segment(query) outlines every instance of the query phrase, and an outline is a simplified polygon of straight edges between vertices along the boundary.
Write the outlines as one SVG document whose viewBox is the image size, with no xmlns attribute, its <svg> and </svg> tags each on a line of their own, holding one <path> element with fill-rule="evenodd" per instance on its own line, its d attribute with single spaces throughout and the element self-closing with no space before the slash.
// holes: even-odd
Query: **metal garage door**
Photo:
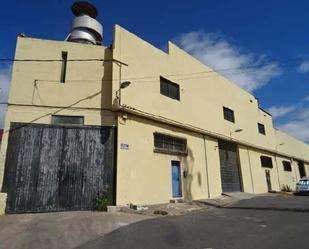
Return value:
<svg viewBox="0 0 309 249">
<path fill-rule="evenodd" d="M 112 203 L 114 199 L 114 128 L 110 127 L 95 127 L 81 126 L 77 127 L 67 126 L 56 126 L 48 125 L 12 123 L 11 128 L 7 153 L 3 191 L 8 193 L 7 212 L 12 213 L 57 211 L 76 210 L 88 210 L 93 208 L 96 197 L 106 195 Z"/>
<path fill-rule="evenodd" d="M 222 191 L 225 192 L 231 192 L 242 191 L 239 165 L 238 154 L 237 146 L 236 144 L 223 141 L 219 141 L 219 147 L 220 165 L 221 173 Z"/>
</svg>

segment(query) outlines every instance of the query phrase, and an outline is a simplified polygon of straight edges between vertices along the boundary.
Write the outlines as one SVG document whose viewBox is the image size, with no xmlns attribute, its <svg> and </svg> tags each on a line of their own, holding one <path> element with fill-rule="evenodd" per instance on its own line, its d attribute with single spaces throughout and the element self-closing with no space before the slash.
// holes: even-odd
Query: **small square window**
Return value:
<svg viewBox="0 0 309 249">
<path fill-rule="evenodd" d="M 291 162 L 289 161 L 282 161 L 284 171 L 292 171 Z"/>
<path fill-rule="evenodd" d="M 160 77 L 160 93 L 165 96 L 169 97 L 173 99 L 180 100 L 180 92 L 179 85 L 166 79 L 162 77 Z"/>
<path fill-rule="evenodd" d="M 261 166 L 264 167 L 269 168 L 273 168 L 272 158 L 267 156 L 261 156 L 260 158 L 261 162 Z"/>
<path fill-rule="evenodd" d="M 224 119 L 229 121 L 235 123 L 235 120 L 234 111 L 226 107 L 223 107 L 223 109 Z"/>
<path fill-rule="evenodd" d="M 259 123 L 258 124 L 258 130 L 260 134 L 266 135 L 265 126 L 263 124 Z"/>
<path fill-rule="evenodd" d="M 83 125 L 84 123 L 84 117 L 82 116 L 67 116 L 57 115 L 53 115 L 52 118 L 51 122 L 52 124 L 69 125 Z"/>
</svg>

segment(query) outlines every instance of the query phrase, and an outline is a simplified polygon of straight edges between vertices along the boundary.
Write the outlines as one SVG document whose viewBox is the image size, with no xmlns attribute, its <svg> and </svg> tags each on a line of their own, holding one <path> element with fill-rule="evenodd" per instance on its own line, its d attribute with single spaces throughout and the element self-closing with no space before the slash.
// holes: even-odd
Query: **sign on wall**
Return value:
<svg viewBox="0 0 309 249">
<path fill-rule="evenodd" d="M 120 149 L 127 150 L 129 150 L 129 144 L 123 143 L 120 144 Z"/>
</svg>

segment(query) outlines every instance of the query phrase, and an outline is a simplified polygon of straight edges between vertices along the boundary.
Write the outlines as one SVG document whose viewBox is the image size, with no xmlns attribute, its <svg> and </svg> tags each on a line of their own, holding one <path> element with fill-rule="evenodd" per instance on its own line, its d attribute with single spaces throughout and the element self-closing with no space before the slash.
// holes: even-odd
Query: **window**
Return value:
<svg viewBox="0 0 309 249">
<path fill-rule="evenodd" d="M 261 161 L 261 165 L 262 167 L 273 168 L 272 159 L 271 157 L 263 156 L 260 157 Z"/>
<path fill-rule="evenodd" d="M 52 124 L 60 124 L 65 125 L 63 124 L 70 125 L 83 125 L 84 123 L 84 117 L 82 116 L 67 116 L 53 115 L 52 118 Z"/>
<path fill-rule="evenodd" d="M 67 52 L 62 52 L 62 59 L 61 74 L 60 82 L 63 83 L 65 83 L 66 77 L 67 62 L 67 58 L 68 54 Z"/>
<path fill-rule="evenodd" d="M 259 123 L 258 124 L 258 130 L 260 134 L 266 135 L 265 128 L 265 126 L 263 124 Z"/>
<path fill-rule="evenodd" d="M 223 107 L 224 119 L 229 121 L 235 123 L 234 111 L 226 107 Z"/>
<path fill-rule="evenodd" d="M 173 99 L 180 100 L 180 94 L 179 85 L 166 79 L 162 77 L 160 77 L 160 93 L 165 96 L 169 97 Z"/>
<path fill-rule="evenodd" d="M 163 134 L 159 133 L 154 133 L 154 150 L 155 152 L 159 152 L 171 154 L 181 154 L 186 155 L 187 153 L 187 140 L 183 138 L 176 137 Z"/>
<path fill-rule="evenodd" d="M 284 171 L 292 171 L 291 164 L 291 162 L 289 161 L 282 161 Z"/>
</svg>

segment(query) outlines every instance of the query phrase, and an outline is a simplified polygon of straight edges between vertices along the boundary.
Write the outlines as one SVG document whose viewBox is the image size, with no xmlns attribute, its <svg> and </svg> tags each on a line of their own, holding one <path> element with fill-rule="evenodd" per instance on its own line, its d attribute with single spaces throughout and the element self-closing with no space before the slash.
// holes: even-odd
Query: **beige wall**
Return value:
<svg viewBox="0 0 309 249">
<path fill-rule="evenodd" d="M 241 170 L 243 191 L 254 193 L 266 193 L 267 189 L 265 170 L 270 170 L 272 189 L 278 191 L 284 183 L 295 189 L 296 180 L 300 178 L 296 162 L 293 162 L 293 172 L 284 172 L 281 161 L 285 158 L 289 160 L 294 157 L 298 159 L 309 160 L 309 146 L 302 142 L 274 129 L 271 115 L 260 108 L 257 99 L 251 94 L 241 89 L 217 73 L 210 73 L 211 69 L 196 60 L 173 44 L 169 42 L 167 54 L 119 26 L 115 26 L 113 58 L 129 64 L 123 67 L 113 66 L 113 99 L 120 83 L 128 80 L 132 84 L 127 88 L 122 90 L 121 97 L 121 103 L 129 113 L 134 113 L 155 120 L 164 120 L 168 123 L 177 123 L 177 126 L 199 129 L 206 134 L 240 143 L 239 148 L 239 158 Z M 153 154 L 153 132 L 157 129 L 177 135 L 181 135 L 187 138 L 191 154 L 186 158 L 180 158 L 186 167 L 192 167 L 191 198 L 208 198 L 208 189 L 210 197 L 218 197 L 222 191 L 221 187 L 220 164 L 217 138 L 206 137 L 206 163 L 202 163 L 205 155 L 201 152 L 203 136 L 199 135 L 190 136 L 179 128 L 171 130 L 172 125 L 162 127 L 141 117 L 138 122 L 133 118 L 128 120 L 125 125 L 119 125 L 119 143 L 124 142 L 134 146 L 128 151 L 118 150 L 118 202 L 122 204 L 132 201 L 142 204 L 165 202 L 171 198 L 170 169 L 170 161 L 176 158 L 168 155 Z M 174 100 L 160 94 L 160 75 L 179 84 L 180 88 L 180 101 Z M 224 120 L 222 110 L 223 106 L 234 109 L 236 124 Z M 199 187 L 198 182 L 197 172 L 205 172 L 207 163 L 209 190 L 207 186 Z M 262 155 L 272 157 L 273 168 L 262 168 L 260 159 Z M 257 122 L 265 125 L 266 135 L 262 135 L 258 131 Z M 230 133 L 240 128 L 244 131 L 237 133 Z M 138 186 L 145 186 L 146 192 Z M 158 179 L 162 185 L 156 186 Z M 127 179 L 128 174 L 131 178 Z M 150 194 L 146 193 L 149 189 Z"/>
<path fill-rule="evenodd" d="M 266 153 L 262 151 L 252 149 L 242 146 L 239 147 L 240 162 L 242 171 L 244 187 L 244 192 L 255 193 L 262 193 L 267 192 L 267 187 L 265 174 L 265 170 L 270 170 L 272 189 L 278 191 L 282 189 L 283 185 L 287 185 L 295 191 L 297 181 L 300 179 L 298 166 L 296 161 L 294 161 L 290 158 L 280 156 L 273 154 Z M 261 167 L 261 163 L 260 158 L 261 155 L 271 157 L 273 164 L 273 168 L 270 169 Z M 282 161 L 290 161 L 291 165 L 292 171 L 284 171 Z M 252 173 L 252 177 L 251 179 L 250 168 Z M 253 178 L 253 187 L 252 184 L 252 180 Z M 306 165 L 306 170 L 308 169 Z"/>
<path fill-rule="evenodd" d="M 182 178 L 183 196 L 185 200 L 215 198 L 221 195 L 222 191 L 221 182 L 218 141 L 213 138 L 204 136 L 168 125 L 156 122 L 129 114 L 120 113 L 118 123 L 118 149 L 117 153 L 118 157 L 117 164 L 117 205 L 123 205 L 131 203 L 143 205 L 144 204 L 154 204 L 167 202 L 172 199 L 171 161 L 176 160 L 181 162 L 181 167 L 182 171 L 188 171 L 189 175 L 187 179 Z M 253 193 L 265 193 L 268 191 L 266 181 L 265 170 L 269 170 L 271 179 L 272 190 L 279 191 L 283 184 L 288 185 L 294 189 L 296 182 L 299 178 L 298 168 L 295 161 L 292 165 L 292 172 L 283 171 L 282 160 L 288 160 L 287 158 L 279 157 L 275 157 L 275 155 L 243 146 L 238 146 L 241 177 L 244 192 Z M 153 134 L 156 132 L 181 137 L 187 139 L 188 147 L 188 156 L 178 156 L 159 153 L 154 152 L 154 139 Z M 266 168 L 261 166 L 260 156 L 268 156 L 272 158 L 273 168 Z M 128 144 L 130 149 L 124 150 L 120 148 L 121 143 Z"/>
<path fill-rule="evenodd" d="M 85 125 L 118 125 L 117 172 L 117 204 L 150 204 L 168 202 L 172 197 L 171 172 L 171 160 L 181 160 L 182 171 L 189 171 L 188 177 L 183 180 L 183 191 L 185 199 L 200 199 L 218 197 L 222 191 L 221 187 L 220 164 L 218 149 L 218 137 L 239 142 L 239 158 L 244 192 L 262 193 L 267 191 L 265 168 L 261 168 L 260 155 L 267 155 L 272 157 L 274 167 L 270 170 L 273 190 L 280 190 L 279 184 L 289 184 L 295 188 L 295 181 L 300 179 L 296 160 L 292 162 L 293 172 L 284 172 L 281 164 L 284 158 L 290 159 L 294 157 L 307 160 L 306 170 L 309 175 L 309 146 L 273 128 L 272 117 L 260 108 L 257 99 L 251 94 L 240 88 L 195 59 L 173 44 L 169 42 L 167 54 L 119 26 L 115 26 L 113 49 L 97 46 L 65 42 L 50 41 L 27 38 L 18 38 L 15 59 L 51 59 L 60 60 L 62 51 L 68 51 L 68 59 L 115 59 L 128 64 L 127 66 L 109 62 L 68 62 L 66 80 L 64 84 L 60 83 L 61 62 L 14 62 L 9 101 L 10 105 L 5 120 L 5 131 L 0 153 L 0 186 L 2 181 L 9 126 L 11 122 L 50 123 L 52 114 L 85 116 Z M 153 152 L 153 132 L 160 132 L 187 138 L 189 156 L 175 156 Z M 160 94 L 160 75 L 180 85 L 180 101 L 174 100 Z M 117 114 L 116 98 L 119 94 L 120 83 L 127 80 L 131 82 L 130 86 L 121 90 L 121 103 L 132 111 L 143 112 L 145 117 L 138 117 L 129 113 L 127 119 L 122 119 L 122 113 Z M 235 124 L 223 119 L 223 105 L 235 111 Z M 200 130 L 193 132 L 169 124 L 163 124 L 167 119 L 180 125 Z M 257 123 L 265 124 L 266 136 L 258 133 Z M 120 143 L 129 144 L 129 150 L 120 149 Z M 240 128 L 244 131 L 237 133 L 230 133 Z M 153 121 L 159 117 L 163 122 Z M 2 193 L 0 199 L 6 198 Z M 275 156 L 277 150 L 279 154 L 285 154 Z M 108 111 L 112 108 L 114 112 Z"/>
<path fill-rule="evenodd" d="M 269 170 L 271 179 L 272 190 L 279 191 L 278 172 L 276 162 L 274 156 L 274 155 L 260 151 L 256 150 L 249 150 L 249 153 L 251 164 L 252 173 L 253 177 L 254 193 L 263 193 L 267 192 L 267 185 L 266 181 L 265 170 Z M 273 168 L 266 168 L 261 166 L 261 162 L 260 157 L 262 156 L 267 156 L 272 158 Z"/>
<path fill-rule="evenodd" d="M 4 214 L 5 212 L 6 203 L 7 195 L 6 193 L 0 193 L 0 215 Z"/>
<path fill-rule="evenodd" d="M 211 71 L 211 69 L 198 61 L 169 41 L 167 54 L 119 26 L 115 28 L 113 57 L 128 64 L 128 66 L 121 69 L 121 81 L 131 80 L 131 85 L 122 91 L 122 104 L 126 106 L 172 120 L 182 124 L 194 126 L 210 132 L 211 134 L 223 136 L 227 139 L 233 139 L 239 142 L 244 142 L 260 149 L 275 150 L 281 137 L 273 128 L 272 117 L 259 108 L 259 104 L 253 95 L 240 88 L 219 74 Z M 169 98 L 160 94 L 160 75 L 179 84 L 180 88 L 180 101 Z M 289 139 L 288 143 L 292 144 L 285 152 L 292 156 L 301 156 L 297 151 L 303 151 L 302 158 L 309 161 L 309 146 L 294 139 Z M 233 109 L 235 114 L 235 124 L 223 119 L 223 106 Z M 265 124 L 266 136 L 258 133 L 257 122 Z M 113 78 L 119 78 L 119 66 L 114 66 L 113 71 Z M 113 93 L 119 89 L 119 81 L 113 81 Z M 244 131 L 237 133 L 231 133 L 240 127 Z"/>
<path fill-rule="evenodd" d="M 184 198 L 188 200 L 208 198 L 208 190 L 204 141 L 204 136 L 168 126 L 130 115 L 128 115 L 126 120 L 119 118 L 118 134 L 117 187 L 117 204 L 120 205 L 131 203 L 138 204 L 151 204 L 169 202 L 172 198 L 172 189 L 171 160 L 181 161 L 181 171 L 188 171 L 187 179 L 182 176 L 182 185 Z M 188 156 L 171 155 L 154 152 L 154 133 L 157 132 L 178 136 L 187 139 L 188 147 Z M 209 175 L 212 185 L 212 196 L 217 195 L 217 188 L 214 184 L 219 182 L 218 159 L 217 153 L 209 153 L 208 158 Z M 207 152 L 215 151 L 215 142 L 211 140 L 206 140 Z M 129 145 L 129 150 L 123 150 L 120 147 L 121 142 Z"/>
<path fill-rule="evenodd" d="M 122 91 L 122 103 L 140 110 L 165 117 L 208 130 L 214 133 L 218 133 L 230 137 L 230 132 L 241 127 L 244 131 L 240 133 L 234 133 L 233 138 L 239 139 L 265 147 L 273 148 L 274 144 L 274 135 L 272 131 L 272 124 L 268 118 L 261 115 L 255 97 L 237 86 L 218 74 L 214 73 L 209 73 L 210 69 L 171 43 L 168 44 L 168 54 L 154 47 L 120 27 L 116 25 L 114 48 L 113 54 L 114 58 L 129 64 L 127 67 L 122 67 L 122 81 L 129 80 L 133 83 L 128 88 Z M 160 88 L 159 79 L 160 75 L 180 85 L 180 101 L 174 100 L 160 94 Z M 235 113 L 236 124 L 232 123 L 223 119 L 223 106 L 233 109 Z M 260 135 L 257 130 L 257 122 L 265 123 L 266 129 L 269 131 L 267 136 Z M 119 68 L 114 68 L 114 75 L 118 75 Z M 198 72 L 209 72 L 196 74 Z M 137 95 L 136 92 L 143 93 Z"/>
<path fill-rule="evenodd" d="M 184 200 L 198 199 L 215 198 L 221 195 L 222 191 L 221 185 L 220 164 L 218 142 L 216 139 L 190 132 L 168 125 L 162 124 L 129 114 L 124 114 L 125 120 L 123 114 L 119 114 L 118 133 L 117 204 L 122 205 L 130 203 L 139 204 L 152 204 L 168 202 L 172 198 L 171 171 L 171 160 L 177 160 L 181 161 L 182 171 L 186 170 L 190 173 L 187 179 L 182 178 L 183 182 Z M 288 185 L 294 189 L 297 180 L 299 180 L 299 174 L 296 162 L 292 162 L 292 172 L 283 171 L 282 161 L 289 158 L 279 157 L 273 154 L 243 146 L 238 146 L 241 177 L 244 192 L 253 193 L 264 193 L 268 191 L 266 181 L 265 170 L 269 170 L 271 179 L 272 190 L 279 191 L 283 184 Z M 157 132 L 186 138 L 188 142 L 188 156 L 179 156 L 157 153 L 154 152 L 154 142 L 153 133 Z M 273 168 L 266 168 L 261 166 L 260 156 L 268 156 L 272 158 Z M 121 142 L 129 145 L 129 150 L 124 150 L 120 149 Z"/>
<path fill-rule="evenodd" d="M 242 179 L 243 191 L 246 192 L 250 193 L 254 193 L 254 187 L 252 183 L 253 178 L 252 165 L 253 167 L 252 162 L 253 164 L 251 157 L 249 157 L 249 154 L 250 152 L 248 148 L 243 146 L 239 146 L 238 148 L 239 156 L 240 168 Z"/>
<path fill-rule="evenodd" d="M 308 160 L 309 154 L 309 145 L 293 137 L 292 137 L 285 133 L 277 129 L 275 129 L 275 133 L 276 143 L 277 144 L 276 149 L 280 152 L 285 153 L 291 155 L 300 159 Z"/>
<path fill-rule="evenodd" d="M 9 99 L 9 103 L 33 105 L 56 106 L 66 106 L 100 108 L 111 108 L 111 62 L 91 61 L 68 61 L 67 66 L 66 82 L 64 84 L 60 83 L 61 69 L 62 62 L 58 61 L 48 62 L 14 62 L 14 64 Z M 68 60 L 81 59 L 110 59 L 112 55 L 110 49 L 99 46 L 66 42 L 50 41 L 27 38 L 18 38 L 15 56 L 16 59 L 53 60 L 61 60 L 62 51 L 68 52 Z"/>
<path fill-rule="evenodd" d="M 299 180 L 299 172 L 297 164 L 296 164 L 289 158 L 285 158 L 278 156 L 276 157 L 279 171 L 280 181 L 280 185 L 282 189 L 283 185 L 287 185 L 293 189 L 294 190 L 295 190 L 297 181 Z M 284 171 L 283 165 L 282 162 L 284 161 L 290 161 L 291 163 L 291 165 L 292 171 Z"/>
<path fill-rule="evenodd" d="M 218 140 L 210 137 L 205 137 L 206 147 L 206 155 L 208 172 L 209 186 L 210 198 L 215 198 L 222 194 L 222 190 L 221 181 L 220 164 L 219 151 L 218 144 Z"/>
<path fill-rule="evenodd" d="M 76 61 L 75 62 L 69 61 L 67 65 L 66 82 L 60 84 L 61 66 L 61 62 L 56 61 L 50 62 L 14 62 L 9 99 L 9 104 L 5 119 L 4 132 L 0 154 L 0 187 L 2 185 L 8 137 L 11 122 L 39 123 L 50 124 L 52 115 L 63 115 L 84 116 L 84 121 L 85 125 L 104 125 L 111 126 L 117 124 L 116 114 L 108 110 L 111 108 L 112 102 L 111 91 L 112 87 L 111 80 L 111 70 L 112 66 L 111 62 L 95 61 L 90 62 Z M 51 41 L 27 38 L 18 38 L 16 48 L 15 59 L 54 60 L 62 60 L 61 53 L 64 51 L 68 52 L 68 60 L 81 59 L 111 59 L 112 54 L 110 49 L 98 46 L 65 42 Z M 0 199 L 0 213 L 3 212 L 4 200 L 6 194 L 1 194 Z"/>
</svg>

